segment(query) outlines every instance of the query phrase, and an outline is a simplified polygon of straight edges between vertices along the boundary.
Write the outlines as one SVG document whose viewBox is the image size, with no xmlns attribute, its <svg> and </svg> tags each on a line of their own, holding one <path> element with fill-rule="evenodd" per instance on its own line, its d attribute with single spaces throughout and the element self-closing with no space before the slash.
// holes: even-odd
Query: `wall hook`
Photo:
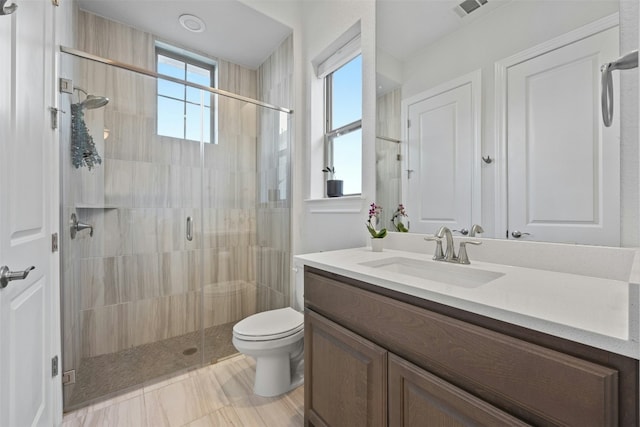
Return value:
<svg viewBox="0 0 640 427">
<path fill-rule="evenodd" d="M 487 164 L 491 164 L 493 161 L 493 159 L 489 156 L 484 157 L 483 155 L 482 160 Z"/>
<path fill-rule="evenodd" d="M 9 15 L 15 12 L 18 6 L 14 3 L 7 5 L 6 4 L 8 0 L 0 0 L 0 15 Z"/>
</svg>

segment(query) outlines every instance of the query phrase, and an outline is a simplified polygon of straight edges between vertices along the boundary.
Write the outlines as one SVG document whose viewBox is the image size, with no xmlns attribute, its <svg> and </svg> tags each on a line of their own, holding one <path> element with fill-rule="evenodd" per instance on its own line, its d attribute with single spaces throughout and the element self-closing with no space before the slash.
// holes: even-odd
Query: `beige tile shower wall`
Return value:
<svg viewBox="0 0 640 427">
<path fill-rule="evenodd" d="M 198 330 L 202 315 L 205 327 L 239 320 L 256 311 L 256 149 L 257 139 L 256 106 L 219 97 L 219 142 L 205 145 L 204 164 L 200 163 L 199 143 L 155 136 L 155 79 L 83 60 L 77 83 L 91 93 L 109 96 L 110 101 L 106 108 L 91 112 L 100 115 L 111 134 L 104 143 L 102 171 L 104 182 L 97 200 L 95 191 L 75 191 L 75 199 L 67 202 L 70 209 L 90 198 L 92 203 L 103 204 L 107 209 L 79 209 L 82 220 L 95 225 L 95 236 L 82 235 L 69 244 L 78 255 L 75 259 L 78 295 L 76 303 L 68 306 L 80 311 L 81 327 L 77 332 L 82 345 L 82 357 L 104 354 Z M 149 69 L 154 69 L 153 35 L 80 11 L 77 48 L 87 52 Z M 256 72 L 224 61 L 218 61 L 219 85 L 221 89 L 256 98 L 257 83 Z M 187 215 L 195 219 L 195 236 L 191 243 L 185 239 Z M 204 284 L 204 295 L 200 291 L 200 283 Z"/>
<path fill-rule="evenodd" d="M 286 114 L 262 108 L 258 115 L 259 126 L 258 151 L 258 192 L 257 237 L 258 241 L 256 259 L 257 310 L 261 311 L 284 307 L 290 305 L 290 276 L 291 244 L 290 240 L 291 202 L 290 198 L 291 188 L 290 180 L 291 142 L 293 133 L 291 117 Z M 289 36 L 280 46 L 258 69 L 258 93 L 261 100 L 274 105 L 290 108 L 293 104 L 293 37 Z"/>
<path fill-rule="evenodd" d="M 384 208 L 380 220 L 380 226 L 393 230 L 390 220 L 399 203 L 401 203 L 400 197 L 401 163 L 397 156 L 401 153 L 400 144 L 376 137 L 376 203 Z M 377 98 L 377 106 L 376 135 L 397 140 L 401 140 L 401 89 L 398 88 Z"/>
</svg>

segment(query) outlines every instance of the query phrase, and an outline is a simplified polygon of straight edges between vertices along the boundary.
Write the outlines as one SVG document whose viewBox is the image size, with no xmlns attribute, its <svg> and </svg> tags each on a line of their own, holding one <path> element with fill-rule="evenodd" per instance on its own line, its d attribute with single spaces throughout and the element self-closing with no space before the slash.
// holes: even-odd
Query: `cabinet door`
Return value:
<svg viewBox="0 0 640 427">
<path fill-rule="evenodd" d="M 386 350 L 311 311 L 307 310 L 305 314 L 305 425 L 340 427 L 373 427 L 387 425 L 387 354 Z"/>
<path fill-rule="evenodd" d="M 389 358 L 388 378 L 389 384 L 389 426 L 416 426 L 421 425 L 448 426 L 468 426 L 473 425 L 502 426 L 526 426 L 527 424 L 498 409 L 493 406 L 402 359 L 390 353 Z"/>
</svg>

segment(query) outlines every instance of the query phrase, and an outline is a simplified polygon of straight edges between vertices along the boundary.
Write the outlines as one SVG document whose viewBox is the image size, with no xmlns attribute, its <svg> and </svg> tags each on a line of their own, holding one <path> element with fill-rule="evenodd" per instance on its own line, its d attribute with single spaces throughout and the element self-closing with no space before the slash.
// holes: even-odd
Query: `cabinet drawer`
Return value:
<svg viewBox="0 0 640 427">
<path fill-rule="evenodd" d="M 305 301 L 306 305 L 349 329 L 456 386 L 532 424 L 541 425 L 611 426 L 618 424 L 618 371 L 471 324 L 346 284 L 328 277 L 305 272 Z"/>
</svg>

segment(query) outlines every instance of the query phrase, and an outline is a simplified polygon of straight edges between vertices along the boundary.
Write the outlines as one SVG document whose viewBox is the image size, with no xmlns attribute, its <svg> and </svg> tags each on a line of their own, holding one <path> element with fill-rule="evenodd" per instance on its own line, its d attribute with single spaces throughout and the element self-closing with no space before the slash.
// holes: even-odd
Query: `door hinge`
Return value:
<svg viewBox="0 0 640 427">
<path fill-rule="evenodd" d="M 73 384 L 77 381 L 76 380 L 75 370 L 71 370 L 63 372 L 62 377 L 62 385 L 66 385 Z"/>
<path fill-rule="evenodd" d="M 51 0 L 53 5 L 57 7 L 60 5 L 60 0 Z"/>
<path fill-rule="evenodd" d="M 407 123 L 407 127 L 410 128 L 411 126 L 411 122 L 408 118 Z"/>
<path fill-rule="evenodd" d="M 59 247 L 58 244 L 58 233 L 53 233 L 51 237 L 52 237 L 51 242 L 51 249 L 52 253 L 53 253 L 57 252 Z"/>
<path fill-rule="evenodd" d="M 58 365 L 59 361 L 58 357 L 57 355 L 52 358 L 52 377 L 56 377 L 58 375 L 59 369 Z"/>
<path fill-rule="evenodd" d="M 509 236 L 509 233 L 508 228 L 505 233 L 505 236 L 508 240 Z"/>
</svg>

